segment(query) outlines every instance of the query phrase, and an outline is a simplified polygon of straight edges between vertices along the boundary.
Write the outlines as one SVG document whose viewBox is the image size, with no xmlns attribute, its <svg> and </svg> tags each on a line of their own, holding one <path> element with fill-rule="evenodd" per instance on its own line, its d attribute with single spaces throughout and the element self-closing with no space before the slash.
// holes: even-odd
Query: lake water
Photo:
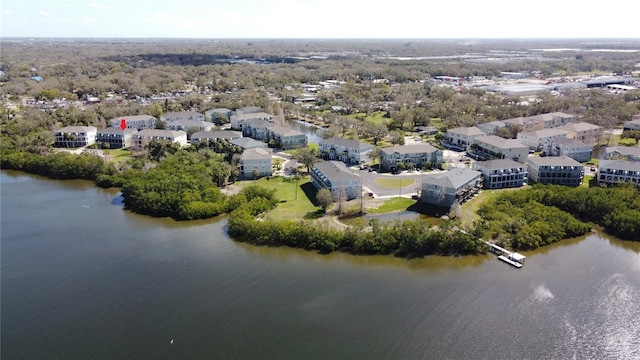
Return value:
<svg viewBox="0 0 640 360">
<path fill-rule="evenodd" d="M 98 189 L 84 181 L 53 181 L 21 173 L 1 171 L 1 347 L 3 359 L 497 359 L 640 359 L 640 243 L 624 242 L 599 233 L 561 242 L 527 254 L 526 266 L 515 270 L 492 255 L 463 257 L 433 257 L 411 260 L 382 256 L 360 257 L 336 253 L 325 256 L 297 249 L 256 247 L 231 240 L 225 233 L 225 218 L 204 221 L 180 222 L 137 215 L 123 210 L 118 191 Z"/>
</svg>

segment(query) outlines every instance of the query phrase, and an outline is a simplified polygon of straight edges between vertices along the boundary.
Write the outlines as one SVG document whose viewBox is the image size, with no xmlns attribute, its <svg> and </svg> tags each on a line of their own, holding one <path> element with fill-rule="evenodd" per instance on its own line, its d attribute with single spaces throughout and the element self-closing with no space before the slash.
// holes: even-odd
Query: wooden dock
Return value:
<svg viewBox="0 0 640 360">
<path fill-rule="evenodd" d="M 523 255 L 516 252 L 513 252 L 494 244 L 487 241 L 483 241 L 490 247 L 490 251 L 494 253 L 499 255 L 498 259 L 507 263 L 517 268 L 521 268 L 524 264 L 526 257 Z"/>
</svg>

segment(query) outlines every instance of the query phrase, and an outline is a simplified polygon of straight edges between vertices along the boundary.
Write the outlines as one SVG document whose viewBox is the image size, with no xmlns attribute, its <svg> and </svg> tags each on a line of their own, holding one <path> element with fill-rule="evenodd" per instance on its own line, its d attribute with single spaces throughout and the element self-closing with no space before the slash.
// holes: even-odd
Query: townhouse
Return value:
<svg viewBox="0 0 640 360">
<path fill-rule="evenodd" d="M 374 145 L 355 140 L 341 138 L 335 137 L 322 140 L 318 142 L 319 156 L 325 160 L 339 160 L 349 165 L 356 164 L 363 164 L 369 160 L 369 154 L 375 149 Z"/>
<path fill-rule="evenodd" d="M 529 147 L 514 139 L 505 139 L 492 134 L 488 136 L 484 136 L 476 137 L 470 148 L 472 156 L 479 160 L 504 159 L 510 159 L 522 163 L 526 162 L 529 151 Z"/>
<path fill-rule="evenodd" d="M 126 128 L 130 128 L 138 130 L 147 129 L 152 129 L 156 127 L 157 120 L 155 117 L 148 115 L 133 115 L 129 116 L 124 116 L 116 118 L 109 120 L 109 127 L 120 127 L 123 119 L 126 125 Z"/>
<path fill-rule="evenodd" d="M 527 168 L 525 165 L 510 159 L 498 159 L 500 160 L 479 161 L 472 164 L 472 169 L 481 172 L 483 177 L 483 187 L 486 189 L 496 189 L 520 187 L 527 184 L 528 180 L 528 173 Z"/>
<path fill-rule="evenodd" d="M 420 144 L 416 145 L 398 145 L 380 149 L 380 166 L 381 170 L 391 171 L 398 170 L 398 163 L 402 164 L 401 167 L 407 169 L 413 167 L 420 169 L 426 166 L 430 168 L 438 166 L 443 162 L 443 151 L 428 144 Z"/>
<path fill-rule="evenodd" d="M 445 135 L 444 142 L 444 146 L 450 149 L 461 151 L 465 151 L 473 141 L 477 137 L 486 136 L 486 133 L 482 131 L 477 127 L 473 126 L 474 127 L 463 127 L 448 129 Z"/>
<path fill-rule="evenodd" d="M 170 112 L 160 115 L 160 119 L 168 124 L 171 123 L 186 120 L 204 121 L 204 115 L 200 113 L 192 111 L 183 111 L 181 112 Z"/>
<path fill-rule="evenodd" d="M 183 131 L 178 131 L 155 129 L 144 129 L 132 135 L 132 145 L 134 148 L 141 149 L 145 147 L 149 142 L 154 141 L 168 141 L 177 143 L 181 146 L 187 146 L 187 133 Z"/>
<path fill-rule="evenodd" d="M 545 151 L 552 156 L 567 156 L 579 162 L 586 162 L 591 159 L 593 151 L 593 147 L 590 145 L 574 139 L 564 138 L 559 138 L 552 141 L 549 147 Z"/>
<path fill-rule="evenodd" d="M 578 186 L 582 183 L 584 175 L 584 168 L 582 164 L 571 158 L 565 156 L 559 157 L 549 157 L 531 156 L 528 162 L 528 169 L 529 179 L 534 182 L 544 184 L 551 184 L 571 186 Z"/>
<path fill-rule="evenodd" d="M 139 131 L 134 128 L 125 128 L 124 130 L 119 127 L 110 127 L 105 129 L 97 131 L 96 138 L 96 142 L 103 148 L 115 149 L 118 148 L 128 148 L 132 146 L 133 142 L 133 135 Z"/>
<path fill-rule="evenodd" d="M 545 129 L 531 131 L 527 132 L 521 132 L 517 134 L 517 140 L 523 144 L 528 146 L 530 150 L 538 151 L 548 148 L 553 140 L 563 138 L 567 138 L 567 131 L 549 128 Z"/>
<path fill-rule="evenodd" d="M 240 176 L 246 178 L 251 178 L 267 176 L 272 176 L 272 154 L 269 148 L 250 148 L 242 152 L 239 163 Z"/>
<path fill-rule="evenodd" d="M 360 176 L 352 172 L 343 162 L 337 161 L 324 161 L 316 164 L 311 171 L 312 183 L 317 190 L 328 189 L 332 192 L 335 201 L 349 200 L 360 197 L 362 189 Z"/>
<path fill-rule="evenodd" d="M 627 182 L 633 183 L 640 186 L 640 162 L 636 161 L 620 160 L 600 160 L 598 167 L 597 179 L 598 185 L 603 184 L 607 184 L 612 185 Z"/>
<path fill-rule="evenodd" d="M 597 143 L 600 139 L 603 133 L 602 127 L 596 125 L 584 122 L 580 122 L 576 123 L 571 123 L 560 126 L 555 129 L 558 129 L 567 131 L 567 138 L 575 139 L 587 144 L 592 144 Z"/>
<path fill-rule="evenodd" d="M 280 126 L 273 126 L 268 128 L 268 142 L 271 143 L 272 139 L 276 147 L 286 150 L 290 149 L 294 149 L 303 147 L 307 145 L 307 136 L 303 133 L 297 130 L 288 127 Z"/>
<path fill-rule="evenodd" d="M 97 128 L 93 126 L 68 126 L 53 132 L 55 140 L 54 147 L 63 148 L 76 148 L 94 144 L 96 140 Z"/>
<path fill-rule="evenodd" d="M 455 202 L 462 203 L 471 198 L 482 188 L 483 180 L 481 172 L 465 168 L 455 168 L 446 172 L 435 174 L 425 174 L 422 181 L 420 200 L 425 203 L 443 207 L 451 207 Z"/>
<path fill-rule="evenodd" d="M 615 147 L 607 147 L 605 150 L 605 158 L 608 160 L 618 160 L 625 159 L 631 161 L 640 161 L 640 148 L 636 147 L 617 146 Z"/>
<path fill-rule="evenodd" d="M 240 131 L 244 130 L 245 123 L 249 120 L 256 119 L 267 121 L 273 123 L 274 120 L 273 115 L 262 112 L 255 113 L 249 113 L 247 114 L 237 113 L 231 116 L 230 121 L 230 125 L 232 130 Z"/>
</svg>

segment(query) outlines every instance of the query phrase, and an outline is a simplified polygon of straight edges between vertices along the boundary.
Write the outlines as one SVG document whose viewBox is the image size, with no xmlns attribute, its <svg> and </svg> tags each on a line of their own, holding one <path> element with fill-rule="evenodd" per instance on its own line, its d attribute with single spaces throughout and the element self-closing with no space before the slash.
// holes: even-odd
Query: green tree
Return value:
<svg viewBox="0 0 640 360">
<path fill-rule="evenodd" d="M 377 145 L 378 141 L 382 140 L 386 136 L 387 136 L 389 132 L 387 127 L 383 124 L 370 121 L 365 121 L 363 125 L 363 134 L 367 137 L 372 139 L 374 145 Z"/>
<path fill-rule="evenodd" d="M 326 209 L 332 204 L 334 200 L 332 192 L 328 189 L 324 188 L 318 191 L 316 195 L 316 200 L 321 207 L 326 213 Z"/>
<path fill-rule="evenodd" d="M 305 165 L 306 169 L 309 174 L 311 169 L 318 160 L 318 152 L 316 148 L 311 148 L 307 146 L 299 149 L 295 152 L 294 156 L 297 161 Z"/>
</svg>

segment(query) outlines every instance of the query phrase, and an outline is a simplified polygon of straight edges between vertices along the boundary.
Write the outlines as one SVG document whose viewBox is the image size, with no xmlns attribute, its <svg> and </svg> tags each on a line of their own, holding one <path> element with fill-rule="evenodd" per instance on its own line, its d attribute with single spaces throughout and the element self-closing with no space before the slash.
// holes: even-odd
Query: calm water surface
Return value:
<svg viewBox="0 0 640 360">
<path fill-rule="evenodd" d="M 104 191 L 82 181 L 54 181 L 14 172 L 1 171 L 1 350 L 3 359 L 535 359 L 640 359 L 640 243 L 623 242 L 599 233 L 567 241 L 528 254 L 526 266 L 517 271 L 491 255 L 459 258 L 437 257 L 409 260 L 378 256 L 360 257 L 338 254 L 324 256 L 296 249 L 256 247 L 232 241 L 225 233 L 225 218 L 207 221 L 183 222 L 139 216 L 123 210 L 118 191 Z"/>
</svg>

